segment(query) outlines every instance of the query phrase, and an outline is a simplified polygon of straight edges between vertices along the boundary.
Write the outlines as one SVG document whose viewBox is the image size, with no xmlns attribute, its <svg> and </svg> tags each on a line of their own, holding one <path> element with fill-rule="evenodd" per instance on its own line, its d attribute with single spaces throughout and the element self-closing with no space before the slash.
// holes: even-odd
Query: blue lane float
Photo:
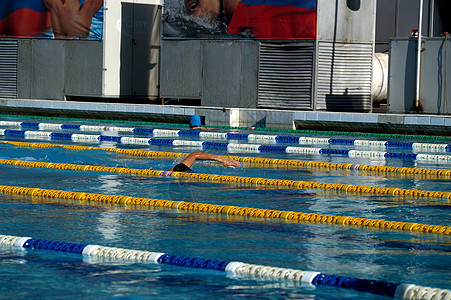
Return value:
<svg viewBox="0 0 451 300">
<path fill-rule="evenodd" d="M 142 138 L 118 136 L 80 134 L 42 131 L 33 131 L 2 129 L 0 135 L 25 138 L 51 140 L 66 140 L 76 142 L 110 142 L 137 145 L 179 146 L 192 147 L 202 150 L 216 150 L 232 152 L 240 152 L 244 153 L 248 152 L 259 153 L 293 153 L 307 155 L 334 156 L 340 156 L 354 158 L 393 159 L 397 159 L 415 161 L 428 161 L 447 164 L 451 163 L 451 155 L 440 155 L 407 153 L 397 153 L 378 151 L 348 150 L 344 149 L 334 149 L 288 146 L 267 145 L 255 144 L 246 144 L 219 142 L 197 141 L 156 138 Z"/>
<path fill-rule="evenodd" d="M 333 275 L 323 273 L 243 263 L 244 262 L 225 261 L 174 255 L 163 253 L 124 249 L 120 248 L 62 242 L 24 237 L 20 237 L 5 235 L 0 235 L 0 246 L 30 249 L 37 249 L 79 254 L 87 256 L 115 260 L 122 260 L 140 262 L 149 262 L 173 265 L 182 267 L 211 270 L 231 273 L 241 277 L 248 277 L 273 281 L 286 281 L 302 285 L 329 286 L 400 299 L 451 299 L 451 290 L 426 287 L 410 284 L 403 284 Z"/>
<path fill-rule="evenodd" d="M 145 128 L 120 127 L 92 125 L 60 124 L 52 123 L 23 122 L 4 121 L 0 121 L 0 126 L 11 126 L 36 129 L 41 130 L 56 130 L 63 129 L 85 131 L 105 131 L 128 132 L 139 135 L 152 135 L 155 137 L 169 137 L 173 136 L 188 137 L 198 137 L 201 139 L 230 140 L 254 142 L 275 143 L 310 145 L 346 145 L 359 146 L 388 149 L 400 149 L 411 150 L 415 152 L 451 152 L 451 144 L 418 143 L 410 142 L 383 141 L 373 140 L 346 139 L 332 138 L 301 137 L 293 136 L 266 135 L 237 133 L 226 133 L 206 131 L 192 130 L 151 129 Z"/>
</svg>

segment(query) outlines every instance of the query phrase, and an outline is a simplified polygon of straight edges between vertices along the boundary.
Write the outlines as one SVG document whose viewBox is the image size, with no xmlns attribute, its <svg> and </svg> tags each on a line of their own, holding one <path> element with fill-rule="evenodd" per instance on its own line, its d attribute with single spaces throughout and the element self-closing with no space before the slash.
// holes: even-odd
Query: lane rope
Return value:
<svg viewBox="0 0 451 300">
<path fill-rule="evenodd" d="M 431 162 L 442 164 L 451 164 L 451 155 L 426 154 L 406 153 L 401 153 L 378 151 L 349 150 L 345 149 L 333 149 L 290 146 L 276 146 L 260 144 L 247 144 L 183 140 L 169 139 L 143 138 L 100 135 L 75 134 L 70 133 L 43 131 L 32 131 L 20 130 L 0 129 L 0 135 L 4 136 L 45 140 L 60 140 L 76 142 L 99 142 L 106 141 L 120 144 L 137 145 L 181 146 L 187 146 L 205 150 L 214 150 L 231 152 L 270 153 L 293 153 L 307 155 L 332 156 L 340 156 L 354 158 L 391 159 Z"/>
<path fill-rule="evenodd" d="M 57 190 L 51 190 L 36 188 L 29 188 L 25 187 L 0 185 L 0 192 L 5 194 L 24 195 L 39 197 L 107 203 L 129 205 L 137 205 L 176 209 L 181 211 L 196 212 L 242 216 L 260 218 L 265 218 L 289 220 L 297 220 L 303 222 L 318 223 L 330 225 L 353 225 L 363 227 L 382 228 L 396 230 L 451 235 L 451 226 L 432 225 L 416 223 L 392 221 L 344 216 L 338 216 L 321 214 L 265 209 L 232 206 L 190 202 L 155 199 L 90 193 L 84 192 L 76 192 Z"/>
<path fill-rule="evenodd" d="M 254 134 L 244 133 L 231 133 L 191 130 L 160 129 L 154 128 L 143 128 L 91 125 L 67 124 L 50 123 L 7 121 L 1 120 L 0 126 L 5 126 L 27 128 L 31 128 L 41 130 L 61 130 L 65 129 L 83 131 L 102 131 L 127 132 L 135 134 L 143 134 L 152 135 L 156 137 L 187 136 L 198 137 L 204 140 L 208 139 L 219 140 L 243 140 L 251 142 L 263 142 L 271 144 L 285 144 L 318 145 L 352 145 L 373 148 L 392 148 L 409 149 L 415 152 L 451 152 L 451 144 L 445 144 L 422 143 L 410 142 L 385 141 L 371 140 L 364 140 L 322 137 L 308 137 Z"/>
<path fill-rule="evenodd" d="M 283 129 L 275 128 L 266 128 L 256 127 L 255 131 L 274 132 L 299 133 L 323 135 L 346 136 L 362 136 L 366 137 L 389 138 L 404 140 L 408 139 L 410 140 L 415 139 L 419 140 L 440 141 L 449 141 L 449 137 L 440 136 L 420 135 L 393 134 L 391 133 L 374 133 L 356 132 L 334 131 L 306 130 Z M 25 119 L 58 120 L 81 121 L 87 122 L 108 123 L 114 122 L 115 123 L 141 125 L 152 125 L 178 127 L 189 127 L 189 124 L 162 123 L 156 122 L 146 122 L 118 120 L 92 119 L 80 118 L 49 117 L 41 116 L 11 115 L 1 114 L 0 117 L 4 117 Z M 208 125 L 208 127 L 215 128 L 219 128 L 233 130 L 248 130 L 250 127 L 236 127 L 228 126 Z M 188 121 L 188 116 L 186 120 Z"/>
<path fill-rule="evenodd" d="M 227 156 L 243 163 L 247 166 L 284 167 L 290 167 L 316 169 L 323 169 L 330 170 L 332 169 L 354 171 L 362 171 L 372 173 L 396 173 L 418 175 L 433 177 L 440 177 L 451 178 L 451 170 L 445 170 L 417 168 L 382 166 L 359 164 L 332 163 L 324 162 L 292 160 L 234 156 Z M 179 158 L 188 156 L 188 153 L 167 152 L 131 149 L 122 149 L 102 147 L 65 145 L 41 143 L 16 142 L 12 141 L 0 141 L 0 143 L 9 144 L 20 147 L 46 148 L 57 147 L 78 151 L 87 150 L 98 150 L 114 152 L 127 155 L 148 157 L 153 158 Z"/>
<path fill-rule="evenodd" d="M 223 175 L 196 173 L 179 172 L 155 170 L 111 167 L 88 165 L 31 161 L 0 159 L 0 164 L 28 167 L 66 170 L 81 171 L 91 171 L 126 174 L 145 176 L 170 176 L 178 178 L 187 178 L 210 182 L 223 183 L 228 183 L 232 182 L 237 183 L 289 187 L 303 189 L 314 189 L 342 191 L 352 193 L 360 193 L 395 196 L 409 196 L 430 198 L 447 199 L 451 199 L 451 192 L 446 192 L 406 189 L 365 186 L 346 184 L 325 183 L 317 182 L 263 178 Z"/>
<path fill-rule="evenodd" d="M 155 263 L 173 265 L 184 267 L 220 271 L 237 275 L 241 278 L 256 278 L 271 281 L 288 281 L 292 283 L 301 285 L 330 286 L 394 298 L 409 299 L 449 299 L 451 295 L 451 290 L 426 287 L 410 284 L 403 284 L 333 275 L 316 272 L 266 266 L 233 261 L 225 261 L 169 254 L 158 252 L 153 252 L 95 245 L 71 243 L 25 237 L 21 237 L 6 235 L 0 235 L 0 246 L 12 248 L 45 250 L 78 254 L 85 256 L 111 260 L 130 261 L 144 263 Z"/>
</svg>

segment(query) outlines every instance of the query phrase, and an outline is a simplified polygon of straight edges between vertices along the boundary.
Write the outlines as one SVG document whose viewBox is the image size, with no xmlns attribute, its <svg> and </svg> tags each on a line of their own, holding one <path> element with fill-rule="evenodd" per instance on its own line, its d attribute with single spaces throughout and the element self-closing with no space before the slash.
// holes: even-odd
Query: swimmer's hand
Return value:
<svg viewBox="0 0 451 300">
<path fill-rule="evenodd" d="M 241 167 L 241 163 L 229 157 L 226 157 L 212 154 L 203 152 L 193 152 L 185 158 L 182 162 L 184 164 L 188 167 L 190 168 L 193 164 L 195 160 L 210 160 L 217 161 L 221 163 L 225 166 L 231 168 Z"/>
<path fill-rule="evenodd" d="M 227 157 L 222 157 L 219 161 L 225 166 L 229 168 L 233 168 L 234 169 L 241 166 L 240 162 L 237 161 L 231 158 Z"/>
</svg>

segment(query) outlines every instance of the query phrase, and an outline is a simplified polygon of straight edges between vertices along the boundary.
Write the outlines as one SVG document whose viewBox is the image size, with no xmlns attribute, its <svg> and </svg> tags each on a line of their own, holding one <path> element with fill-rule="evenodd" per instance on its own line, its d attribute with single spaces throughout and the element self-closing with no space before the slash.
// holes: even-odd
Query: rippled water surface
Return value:
<svg viewBox="0 0 451 300">
<path fill-rule="evenodd" d="M 191 213 L 169 209 L 0 194 L 0 234 L 167 253 L 229 261 L 237 261 L 362 278 L 451 289 L 451 237 L 443 235 L 380 229 L 198 213 Z M 182 268 L 174 266 L 93 259 L 74 254 L 0 247 L 0 271 L 3 281 L 0 290 L 4 297 L 89 298 L 199 298 L 203 297 L 285 299 L 375 299 L 373 295 L 329 287 L 295 286 L 286 282 L 276 282 L 237 277 L 221 272 Z M 97 172 L 46 169 L 1 165 L 0 171 L 1 185 L 18 186 L 192 202 L 295 211 L 450 226 L 450 205 L 446 200 L 357 194 L 320 190 L 204 182 L 168 177 L 145 177 Z M 309 181 L 451 192 L 449 179 L 396 174 L 380 174 L 343 170 L 260 168 L 245 166 L 232 170 L 215 163 L 198 162 L 192 168 L 201 173 Z M 74 151 L 57 147 L 43 149 L 0 144 L 0 157 L 6 159 L 166 170 L 181 160 L 134 157 L 101 150 Z M 448 165 L 395 160 L 365 160 L 337 156 L 319 157 L 305 155 L 237 153 L 233 155 L 320 161 L 444 169 L 449 169 Z M 134 148 L 187 153 L 196 149 L 183 147 L 145 146 L 126 146 L 103 142 L 102 147 Z M 63 143 L 54 141 L 24 140 L 28 142 Z M 2 136 L 0 141 L 13 139 Z M 228 154 L 218 151 L 211 153 Z"/>
</svg>

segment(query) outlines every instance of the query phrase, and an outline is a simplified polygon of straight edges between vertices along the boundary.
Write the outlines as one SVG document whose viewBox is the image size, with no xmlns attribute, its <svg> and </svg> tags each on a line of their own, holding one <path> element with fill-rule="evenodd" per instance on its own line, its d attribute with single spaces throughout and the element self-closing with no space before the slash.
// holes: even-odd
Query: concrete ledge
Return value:
<svg viewBox="0 0 451 300">
<path fill-rule="evenodd" d="M 190 115 L 199 114 L 207 126 L 256 127 L 260 128 L 322 130 L 366 132 L 412 134 L 447 136 L 451 136 L 451 116 L 400 114 L 366 113 L 331 112 L 313 111 L 295 111 L 260 109 L 225 108 L 139 104 L 104 103 L 44 100 L 0 99 L 0 113 L 5 114 L 82 118 L 110 120 L 121 120 L 168 123 L 188 124 Z"/>
</svg>

